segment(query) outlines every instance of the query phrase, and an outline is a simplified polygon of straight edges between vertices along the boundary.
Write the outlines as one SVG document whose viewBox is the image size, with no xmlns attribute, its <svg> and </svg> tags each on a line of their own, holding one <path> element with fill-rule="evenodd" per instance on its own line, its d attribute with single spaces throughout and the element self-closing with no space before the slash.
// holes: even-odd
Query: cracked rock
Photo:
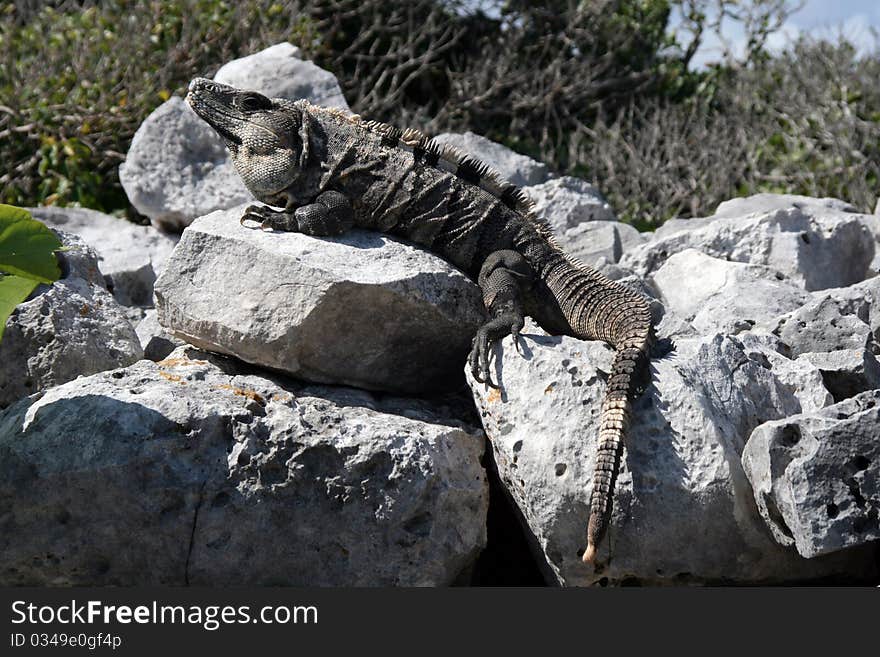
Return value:
<svg viewBox="0 0 880 657">
<path fill-rule="evenodd" d="M 669 222 L 656 232 L 650 241 L 625 253 L 620 263 L 643 277 L 655 272 L 674 254 L 693 248 L 716 258 L 769 267 L 783 274 L 788 280 L 808 291 L 845 286 L 861 281 L 871 275 L 870 265 L 875 253 L 875 242 L 871 231 L 862 223 L 863 216 L 846 211 L 834 204 L 801 203 L 787 199 L 762 202 L 760 198 L 751 197 L 726 208 L 723 203 L 715 217 Z"/>
<path fill-rule="evenodd" d="M 104 277 L 98 267 L 96 253 L 77 236 L 56 231 L 66 249 L 57 253 L 63 277 L 51 285 L 40 285 L 27 300 L 17 306 L 7 320 L 0 348 L 0 408 L 4 408 L 16 400 L 40 390 L 69 381 L 77 377 L 132 364 L 144 355 L 136 334 L 125 313 L 105 287 Z"/>
<path fill-rule="evenodd" d="M 825 386 L 832 395 L 836 402 L 852 397 L 862 392 L 880 387 L 880 365 L 873 354 L 865 348 L 858 349 L 844 349 L 830 352 L 801 354 L 796 360 L 809 362 L 821 372 Z"/>
<path fill-rule="evenodd" d="M 822 371 L 807 359 L 791 359 L 788 355 L 789 349 L 777 336 L 767 333 L 747 332 L 737 336 L 741 341 L 745 352 L 748 357 L 770 370 L 779 381 L 797 400 L 803 412 L 818 410 L 835 403 L 834 398 L 825 386 L 825 379 Z"/>
<path fill-rule="evenodd" d="M 799 287 L 786 280 L 781 273 L 768 267 L 724 260 L 710 256 L 696 249 L 687 249 L 669 257 L 650 279 L 660 295 L 666 309 L 690 324 L 700 335 L 720 331 L 734 334 L 756 327 L 769 326 L 781 312 L 793 311 L 809 299 L 809 295 Z"/>
<path fill-rule="evenodd" d="M 595 567 L 582 562 L 600 408 L 613 353 L 605 344 L 548 336 L 531 323 L 524 329 L 518 353 L 508 336 L 496 347 L 493 377 L 502 384 L 499 390 L 469 381 L 491 443 L 501 480 L 520 510 L 549 580 L 570 586 L 629 583 L 656 584 L 794 582 L 829 576 L 863 578 L 877 574 L 873 552 L 863 550 L 808 560 L 774 541 L 757 509 L 739 457 L 752 431 L 762 423 L 800 413 L 801 407 L 794 390 L 775 376 L 764 355 L 735 337 L 718 334 L 676 340 L 676 351 L 652 362 L 653 382 L 636 404 L 617 482 L 612 520 Z"/>
<path fill-rule="evenodd" d="M 595 186 L 581 179 L 569 176 L 564 176 L 524 188 L 523 192 L 534 202 L 534 212 L 548 222 L 557 234 L 562 234 L 567 230 L 585 222 L 598 221 L 617 221 L 616 215 L 608 202 Z"/>
<path fill-rule="evenodd" d="M 143 317 L 136 325 L 136 332 L 144 353 L 144 358 L 155 361 L 163 360 L 176 348 L 186 344 L 169 333 L 158 323 L 158 312 L 154 309 L 148 309 Z"/>
<path fill-rule="evenodd" d="M 812 558 L 880 539 L 880 440 L 880 390 L 872 390 L 824 409 L 766 423 L 756 428 L 743 451 L 742 464 L 754 490 L 754 495 L 759 511 L 778 542 L 783 545 L 793 545 L 802 556 Z"/>
<path fill-rule="evenodd" d="M 144 360 L 132 366 L 79 379 L 13 405 L 0 416 L 0 584 L 44 586 L 164 585 L 401 586 L 449 585 L 470 566 L 485 543 L 488 489 L 480 458 L 485 445 L 482 432 L 447 417 L 427 402 L 401 399 L 381 400 L 360 390 L 303 386 L 254 374 L 237 374 L 221 361 L 190 348 L 181 348 L 160 364 Z"/>
<path fill-rule="evenodd" d="M 300 234 L 247 229 L 238 225 L 243 207 L 199 218 L 184 234 L 155 287 L 159 322 L 172 334 L 189 343 L 308 380 L 411 394 L 453 388 L 464 383 L 461 374 L 473 335 L 485 319 L 480 289 L 458 270 L 436 256 L 378 233 L 354 231 L 336 239 L 316 238 Z"/>
</svg>

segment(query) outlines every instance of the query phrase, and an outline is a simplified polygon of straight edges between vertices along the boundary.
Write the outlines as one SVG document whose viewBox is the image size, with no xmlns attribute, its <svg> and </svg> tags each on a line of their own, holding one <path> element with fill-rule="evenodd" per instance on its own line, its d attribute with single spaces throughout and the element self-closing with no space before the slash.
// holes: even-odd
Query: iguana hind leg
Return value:
<svg viewBox="0 0 880 657">
<path fill-rule="evenodd" d="M 344 233 L 354 226 L 354 212 L 347 198 L 339 192 L 327 191 L 317 196 L 313 203 L 301 206 L 292 211 L 287 209 L 279 211 L 266 206 L 249 206 L 240 220 L 243 226 L 245 221 L 256 221 L 262 228 L 270 228 L 276 230 L 301 233 L 314 236 L 336 236 Z"/>
<path fill-rule="evenodd" d="M 481 269 L 478 279 L 484 302 L 492 318 L 478 330 L 474 338 L 469 359 L 472 374 L 475 380 L 496 387 L 490 377 L 488 361 L 491 343 L 508 335 L 512 335 L 518 350 L 519 332 L 524 324 L 524 315 L 522 298 L 524 289 L 531 284 L 534 275 L 532 269 L 520 253 L 510 250 L 492 252 L 486 259 Z"/>
</svg>

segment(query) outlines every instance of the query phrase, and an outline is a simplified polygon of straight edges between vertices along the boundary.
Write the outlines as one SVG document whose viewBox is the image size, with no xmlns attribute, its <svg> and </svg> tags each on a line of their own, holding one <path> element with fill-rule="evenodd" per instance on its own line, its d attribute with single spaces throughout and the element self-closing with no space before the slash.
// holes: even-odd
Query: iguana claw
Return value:
<svg viewBox="0 0 880 657">
<path fill-rule="evenodd" d="M 517 352 L 520 356 L 524 356 L 523 352 L 520 345 L 520 334 L 518 329 L 512 327 L 511 331 L 511 335 L 514 346 Z"/>
<path fill-rule="evenodd" d="M 474 380 L 480 383 L 484 383 L 490 387 L 495 388 L 500 387 L 491 380 L 489 365 L 489 353 L 490 349 L 488 332 L 481 328 L 474 338 L 471 351 L 469 355 L 469 362 Z"/>
<path fill-rule="evenodd" d="M 249 228 L 265 228 L 269 218 L 267 216 L 271 211 L 265 206 L 250 205 L 246 209 L 240 219 L 240 225 Z M 258 226 L 250 226 L 246 225 L 245 221 L 250 221 L 260 225 Z"/>
</svg>

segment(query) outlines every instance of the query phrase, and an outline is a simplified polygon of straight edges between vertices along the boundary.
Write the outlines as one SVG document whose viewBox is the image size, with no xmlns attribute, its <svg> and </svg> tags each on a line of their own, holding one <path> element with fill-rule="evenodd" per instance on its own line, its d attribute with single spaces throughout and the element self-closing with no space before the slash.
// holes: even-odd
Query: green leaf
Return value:
<svg viewBox="0 0 880 657">
<path fill-rule="evenodd" d="M 2 340 L 6 322 L 9 316 L 17 305 L 26 299 L 39 283 L 39 281 L 33 279 L 15 275 L 8 275 L 0 274 L 0 340 Z"/>
<path fill-rule="evenodd" d="M 0 204 L 0 270 L 8 274 L 13 274 L 45 283 L 52 283 L 60 277 L 60 271 L 54 251 L 62 247 L 60 240 L 42 223 L 32 218 L 28 211 L 11 206 Z"/>
</svg>

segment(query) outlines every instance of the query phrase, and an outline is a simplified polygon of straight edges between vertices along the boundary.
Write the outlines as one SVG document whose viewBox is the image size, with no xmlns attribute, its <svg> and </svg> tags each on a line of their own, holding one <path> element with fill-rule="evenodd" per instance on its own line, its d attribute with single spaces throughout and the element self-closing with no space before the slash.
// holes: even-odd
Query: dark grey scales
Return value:
<svg viewBox="0 0 880 657">
<path fill-rule="evenodd" d="M 314 106 L 304 100 L 273 99 L 199 78 L 191 82 L 187 99 L 192 109 L 224 138 L 239 174 L 256 199 L 284 210 L 251 205 L 242 218 L 275 229 L 321 236 L 338 235 L 355 226 L 403 237 L 446 259 L 479 282 L 490 319 L 476 334 L 469 360 L 475 380 L 493 385 L 489 377 L 490 343 L 511 333 L 516 340 L 526 314 L 532 316 L 547 332 L 609 342 L 617 351 L 603 404 L 584 561 L 593 562 L 610 515 L 612 496 L 633 401 L 650 379 L 649 359 L 654 339 L 648 301 L 635 291 L 566 256 L 555 244 L 550 228 L 532 213 L 530 202 L 518 188 L 502 180 L 484 164 L 455 150 L 436 144 L 416 130 L 401 130 L 336 110 Z"/>
</svg>

